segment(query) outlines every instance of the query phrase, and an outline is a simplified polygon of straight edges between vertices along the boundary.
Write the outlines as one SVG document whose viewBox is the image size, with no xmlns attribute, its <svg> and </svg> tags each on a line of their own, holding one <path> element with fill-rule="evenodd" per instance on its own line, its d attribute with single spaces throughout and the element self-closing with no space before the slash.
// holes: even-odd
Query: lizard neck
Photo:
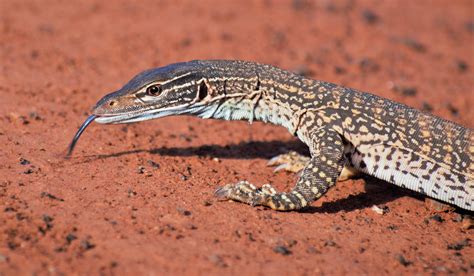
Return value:
<svg viewBox="0 0 474 276">
<path fill-rule="evenodd" d="M 210 118 L 228 120 L 248 120 L 250 124 L 254 121 L 260 121 L 277 125 L 287 128 L 290 132 L 294 132 L 295 127 L 294 124 L 294 113 L 290 108 L 283 104 L 277 104 L 268 99 L 263 93 L 250 93 L 244 97 L 229 97 L 225 99 L 216 101 L 211 104 L 204 107 L 192 109 L 192 114 L 205 119 Z"/>
</svg>

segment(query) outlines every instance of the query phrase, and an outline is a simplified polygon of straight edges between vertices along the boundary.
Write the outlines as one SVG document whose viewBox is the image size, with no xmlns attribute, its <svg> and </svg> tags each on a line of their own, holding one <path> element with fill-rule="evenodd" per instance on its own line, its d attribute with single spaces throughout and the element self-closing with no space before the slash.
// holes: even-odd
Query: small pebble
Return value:
<svg viewBox="0 0 474 276">
<path fill-rule="evenodd" d="M 466 31 L 467 30 L 470 32 L 474 32 L 474 21 L 471 21 L 466 23 L 465 24 Z"/>
<path fill-rule="evenodd" d="M 398 255 L 397 253 L 396 258 L 399 262 L 401 264 L 406 267 L 407 266 L 411 265 L 412 263 L 412 262 L 406 259 L 403 255 L 399 254 Z"/>
<path fill-rule="evenodd" d="M 324 246 L 335 247 L 337 245 L 334 241 L 330 240 L 326 241 L 325 240 Z"/>
<path fill-rule="evenodd" d="M 456 63 L 457 67 L 459 72 L 465 72 L 467 71 L 469 67 L 467 63 L 465 61 L 461 60 L 457 60 Z"/>
<path fill-rule="evenodd" d="M 3 262 L 7 262 L 9 260 L 8 257 L 0 253 L 0 263 Z"/>
<path fill-rule="evenodd" d="M 428 103 L 427 102 L 423 102 L 422 104 L 422 108 L 421 109 L 426 112 L 431 112 L 433 111 L 433 107 Z"/>
<path fill-rule="evenodd" d="M 88 240 L 82 240 L 80 244 L 81 248 L 85 250 L 89 250 L 95 248 L 96 245 L 92 243 Z"/>
<path fill-rule="evenodd" d="M 32 174 L 34 172 L 33 169 L 29 168 L 27 169 L 22 173 L 27 174 Z"/>
<path fill-rule="evenodd" d="M 364 58 L 359 61 L 359 66 L 362 72 L 370 73 L 379 71 L 380 67 L 373 59 L 368 58 Z"/>
<path fill-rule="evenodd" d="M 182 215 L 186 216 L 190 216 L 192 213 L 189 211 L 183 208 L 177 208 L 178 213 L 180 213 Z"/>
<path fill-rule="evenodd" d="M 465 239 L 461 241 L 456 243 L 450 244 L 448 244 L 447 249 L 450 250 L 454 250 L 458 251 L 463 249 L 464 247 L 469 246 L 469 239 Z"/>
<path fill-rule="evenodd" d="M 220 267 L 226 267 L 228 266 L 225 262 L 222 257 L 216 254 L 214 254 L 208 257 L 208 258 L 211 262 Z"/>
<path fill-rule="evenodd" d="M 418 41 L 414 39 L 410 38 L 403 38 L 399 40 L 401 43 L 414 50 L 418 52 L 426 52 L 426 46 Z"/>
<path fill-rule="evenodd" d="M 144 174 L 145 172 L 145 167 L 141 166 L 140 165 L 137 169 L 137 173 L 140 174 Z"/>
<path fill-rule="evenodd" d="M 473 229 L 474 229 L 474 218 L 470 215 L 464 215 L 462 219 L 462 229 L 466 230 Z"/>
<path fill-rule="evenodd" d="M 21 165 L 28 165 L 32 163 L 28 160 L 23 158 L 22 158 L 21 157 L 19 161 Z"/>
<path fill-rule="evenodd" d="M 436 214 L 428 218 L 430 219 L 441 223 L 442 222 L 445 220 L 438 214 Z"/>
<path fill-rule="evenodd" d="M 273 248 L 273 251 L 276 253 L 283 255 L 291 255 L 292 253 L 287 247 L 283 246 L 277 246 Z"/>
<path fill-rule="evenodd" d="M 70 233 L 66 236 L 66 240 L 69 245 L 72 241 L 73 241 L 77 239 L 77 238 L 74 234 Z"/>
<path fill-rule="evenodd" d="M 371 210 L 380 215 L 384 215 L 384 214 L 388 213 L 389 209 L 387 206 L 383 206 L 381 209 L 379 206 L 375 205 L 374 204 L 371 208 Z"/>
<path fill-rule="evenodd" d="M 334 72 L 337 74 L 342 75 L 340 74 L 344 74 L 348 71 L 343 67 L 339 66 L 335 66 L 334 68 Z"/>
<path fill-rule="evenodd" d="M 148 160 L 147 163 L 152 167 L 156 169 L 160 168 L 160 165 L 152 160 Z"/>
<path fill-rule="evenodd" d="M 363 10 L 361 14 L 364 21 L 369 24 L 374 24 L 378 22 L 379 20 L 379 16 L 372 11 L 373 10 L 366 9 L 364 10 Z"/>
<path fill-rule="evenodd" d="M 459 112 L 458 108 L 457 108 L 450 103 L 449 102 L 446 106 L 452 115 L 456 116 L 460 113 Z"/>
</svg>

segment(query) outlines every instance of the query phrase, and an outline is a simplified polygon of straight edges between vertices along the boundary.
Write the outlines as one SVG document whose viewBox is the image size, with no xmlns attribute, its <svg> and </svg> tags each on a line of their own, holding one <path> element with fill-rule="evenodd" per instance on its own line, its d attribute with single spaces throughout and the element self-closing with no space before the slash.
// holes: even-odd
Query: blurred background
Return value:
<svg viewBox="0 0 474 276">
<path fill-rule="evenodd" d="M 473 233 L 459 228 L 460 220 L 455 213 L 443 213 L 435 223 L 420 197 L 382 182 L 368 190 L 365 179 L 343 182 L 315 204 L 316 209 L 305 213 L 280 213 L 239 204 L 214 202 L 213 191 L 217 186 L 245 179 L 257 184 L 271 183 L 281 190 L 290 189 L 296 181 L 296 175 L 283 173 L 275 174 L 266 165 L 267 159 L 290 148 L 301 148 L 301 144 L 282 128 L 257 123 L 216 121 L 173 117 L 126 126 L 101 126 L 94 124 L 81 137 L 72 160 L 64 161 L 63 155 L 68 143 L 97 100 L 120 87 L 141 70 L 194 59 L 239 59 L 271 64 L 306 76 L 374 93 L 459 123 L 474 128 L 474 2 L 470 0 L 336 0 L 155 1 L 43 0 L 0 0 L 0 188 L 0 275 L 43 273 L 57 274 L 74 272 L 85 274 L 141 273 L 202 274 L 240 273 L 261 274 L 376 274 L 470 273 L 473 269 L 474 248 L 466 246 Z M 382 217 L 369 209 L 375 204 L 382 205 L 393 211 Z"/>
<path fill-rule="evenodd" d="M 37 79 L 56 87 L 58 74 L 64 83 L 59 85 L 93 90 L 90 100 L 95 99 L 106 91 L 118 88 L 132 76 L 146 68 L 161 66 L 174 62 L 196 59 L 243 59 L 272 64 L 316 78 L 374 92 L 444 116 L 473 127 L 474 109 L 467 107 L 473 103 L 472 88 L 474 78 L 472 73 L 474 28 L 472 1 L 402 1 L 356 0 L 328 1 L 293 0 L 287 1 L 163 1 L 76 1 L 72 3 L 64 1 L 5 1 L 0 2 L 2 31 L 2 83 L 22 78 L 16 83 L 38 87 Z M 465 109 L 460 119 L 452 111 Z M 448 104 L 442 97 L 450 95 Z"/>
</svg>

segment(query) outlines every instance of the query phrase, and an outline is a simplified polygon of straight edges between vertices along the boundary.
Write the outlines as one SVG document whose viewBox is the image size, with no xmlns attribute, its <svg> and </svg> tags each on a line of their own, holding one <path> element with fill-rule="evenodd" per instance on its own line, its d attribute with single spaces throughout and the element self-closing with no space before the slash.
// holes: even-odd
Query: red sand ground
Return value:
<svg viewBox="0 0 474 276">
<path fill-rule="evenodd" d="M 179 61 L 218 58 L 253 60 L 299 71 L 315 78 L 334 82 L 374 93 L 422 109 L 472 128 L 474 124 L 474 53 L 474 25 L 472 1 L 279 1 L 139 1 L 140 5 L 123 1 L 47 1 L 4 1 L 0 2 L 0 220 L 0 275 L 27 274 L 93 273 L 116 274 L 147 272 L 181 274 L 227 273 L 234 274 L 418 274 L 445 273 L 472 274 L 474 270 L 473 230 L 464 230 L 457 212 L 440 213 L 438 218 L 426 207 L 422 196 L 370 178 L 341 182 L 308 211 L 283 213 L 232 202 L 218 202 L 213 197 L 213 190 L 220 185 L 244 179 L 260 184 L 271 182 L 281 189 L 291 189 L 297 176 L 287 173 L 273 173 L 266 165 L 267 159 L 288 149 L 304 150 L 304 146 L 281 128 L 257 123 L 215 121 L 184 117 L 169 118 L 132 125 L 102 126 L 94 123 L 82 137 L 72 160 L 63 160 L 65 149 L 90 108 L 102 95 L 116 89 L 141 70 Z M 370 209 L 375 204 L 388 207 L 389 213 L 380 216 Z"/>
</svg>

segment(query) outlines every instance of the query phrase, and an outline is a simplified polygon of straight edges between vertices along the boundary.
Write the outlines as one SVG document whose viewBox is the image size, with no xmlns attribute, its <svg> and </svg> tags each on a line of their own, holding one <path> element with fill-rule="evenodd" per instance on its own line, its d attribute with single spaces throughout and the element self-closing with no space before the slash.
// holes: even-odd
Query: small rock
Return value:
<svg viewBox="0 0 474 276">
<path fill-rule="evenodd" d="M 247 233 L 248 240 L 252 242 L 256 241 L 256 239 L 254 238 L 252 233 Z"/>
<path fill-rule="evenodd" d="M 287 247 L 283 246 L 277 246 L 273 248 L 273 251 L 276 253 L 283 255 L 291 255 L 292 253 Z"/>
<path fill-rule="evenodd" d="M 339 66 L 335 66 L 334 68 L 334 72 L 337 74 L 341 75 L 346 73 L 348 71 L 343 67 Z"/>
<path fill-rule="evenodd" d="M 191 223 L 187 223 L 186 225 L 185 223 L 185 228 L 189 229 L 190 230 L 195 230 L 199 228 L 195 225 Z"/>
<path fill-rule="evenodd" d="M 292 8 L 295 10 L 299 11 L 311 9 L 313 6 L 312 1 L 306 0 L 293 0 L 292 3 Z"/>
<path fill-rule="evenodd" d="M 410 38 L 403 38 L 399 40 L 401 43 L 414 50 L 418 52 L 426 52 L 426 46 L 418 41 L 414 39 Z"/>
<path fill-rule="evenodd" d="M 391 231 L 395 231 L 399 229 L 398 226 L 394 225 L 391 225 L 387 226 L 387 229 Z"/>
<path fill-rule="evenodd" d="M 73 241 L 77 239 L 77 238 L 74 234 L 70 233 L 66 236 L 66 240 L 69 245 L 72 241 Z"/>
<path fill-rule="evenodd" d="M 42 120 L 42 117 L 36 112 L 30 112 L 29 114 L 29 118 L 37 121 Z"/>
<path fill-rule="evenodd" d="M 50 199 L 59 201 L 63 202 L 64 200 L 64 199 L 56 197 L 56 196 L 50 193 L 46 192 L 42 192 L 40 195 L 41 199 L 42 198 L 46 197 Z"/>
<path fill-rule="evenodd" d="M 137 195 L 137 192 L 132 190 L 133 189 L 128 189 L 128 193 L 127 191 L 128 195 L 128 197 L 133 197 Z"/>
<path fill-rule="evenodd" d="M 337 245 L 334 241 L 330 240 L 326 240 L 328 241 L 325 241 L 324 246 L 327 247 L 335 247 Z"/>
<path fill-rule="evenodd" d="M 152 160 L 148 160 L 147 162 L 151 167 L 156 169 L 160 168 L 160 165 Z"/>
<path fill-rule="evenodd" d="M 212 202 L 208 200 L 206 200 L 202 203 L 204 207 L 205 205 L 207 207 L 212 205 Z"/>
<path fill-rule="evenodd" d="M 182 215 L 186 216 L 190 216 L 192 213 L 190 211 L 183 209 L 185 208 L 179 208 L 178 206 L 177 210 L 179 214 L 180 213 Z"/>
<path fill-rule="evenodd" d="M 85 250 L 89 250 L 95 248 L 96 245 L 92 243 L 88 240 L 82 240 L 80 244 L 81 248 Z"/>
<path fill-rule="evenodd" d="M 137 169 L 137 173 L 140 174 L 144 174 L 146 170 L 145 171 L 145 167 L 141 166 L 140 165 Z"/>
<path fill-rule="evenodd" d="M 468 32 L 473 32 L 474 34 L 474 21 L 470 21 L 470 22 L 465 23 L 465 26 L 466 30 L 470 31 Z"/>
<path fill-rule="evenodd" d="M 392 82 L 389 82 L 389 88 L 394 91 L 399 93 L 404 96 L 416 96 L 417 92 L 417 88 L 415 87 L 411 87 L 403 86 L 396 84 Z"/>
<path fill-rule="evenodd" d="M 407 96 L 415 96 L 417 93 L 417 89 L 414 87 L 402 87 L 400 92 L 401 92 L 402 95 Z"/>
<path fill-rule="evenodd" d="M 450 250 L 454 250 L 459 251 L 463 249 L 464 247 L 469 246 L 469 239 L 465 239 L 461 241 L 456 243 L 450 244 L 448 244 L 447 249 Z"/>
<path fill-rule="evenodd" d="M 411 265 L 412 263 L 412 262 L 406 259 L 403 255 L 399 254 L 398 255 L 397 253 L 396 258 L 400 263 L 401 264 L 406 267 L 407 266 Z"/>
<path fill-rule="evenodd" d="M 462 222 L 463 220 L 463 216 L 460 214 L 455 214 L 455 217 L 451 220 L 454 222 Z"/>
<path fill-rule="evenodd" d="M 28 165 L 32 163 L 28 160 L 23 158 L 22 158 L 21 157 L 19 161 L 21 165 Z"/>
<path fill-rule="evenodd" d="M 433 107 L 428 103 L 427 102 L 423 102 L 422 104 L 422 108 L 421 109 L 426 112 L 431 112 L 433 111 Z"/>
<path fill-rule="evenodd" d="M 17 210 L 15 208 L 11 207 L 5 207 L 4 212 L 14 212 Z"/>
<path fill-rule="evenodd" d="M 456 66 L 457 66 L 459 72 L 465 72 L 467 71 L 469 67 L 467 63 L 465 61 L 461 60 L 457 60 L 456 62 Z"/>
<path fill-rule="evenodd" d="M 361 15 L 364 21 L 368 24 L 374 24 L 378 22 L 379 20 L 379 16 L 372 11 L 373 10 L 366 9 L 362 11 Z"/>
<path fill-rule="evenodd" d="M 113 268 L 117 267 L 118 266 L 118 262 L 114 261 L 110 262 L 110 267 Z"/>
<path fill-rule="evenodd" d="M 6 256 L 0 253 L 0 263 L 4 262 L 8 262 L 9 258 Z"/>
<path fill-rule="evenodd" d="M 368 73 L 375 72 L 379 71 L 380 67 L 373 59 L 368 58 L 364 58 L 359 61 L 359 66 L 362 72 Z"/>
<path fill-rule="evenodd" d="M 216 254 L 214 254 L 208 257 L 208 258 L 211 262 L 220 267 L 226 267 L 228 266 L 224 261 L 222 257 Z"/>
<path fill-rule="evenodd" d="M 450 103 L 449 102 L 446 106 L 452 115 L 456 116 L 460 113 L 459 112 L 458 108 L 457 108 Z"/>
<path fill-rule="evenodd" d="M 382 206 L 382 208 L 378 207 L 380 206 L 374 205 L 371 208 L 371 210 L 380 215 L 383 215 L 389 212 L 389 208 L 386 206 Z"/>
<path fill-rule="evenodd" d="M 7 244 L 7 245 L 10 250 L 14 250 L 19 247 L 19 244 L 16 243 L 12 241 L 9 241 Z"/>
<path fill-rule="evenodd" d="M 34 172 L 33 169 L 29 168 L 27 169 L 22 173 L 27 174 L 32 174 Z"/>
<path fill-rule="evenodd" d="M 442 222 L 444 222 L 444 219 L 438 214 L 436 214 L 428 218 L 430 219 L 441 223 Z"/>
<path fill-rule="evenodd" d="M 463 215 L 462 222 L 462 229 L 466 230 L 473 229 L 474 227 L 474 218 L 470 215 Z"/>
<path fill-rule="evenodd" d="M 306 251 L 308 252 L 306 253 L 313 254 L 321 254 L 322 252 L 315 248 L 316 247 L 311 246 L 309 247 L 308 247 Z"/>
</svg>

